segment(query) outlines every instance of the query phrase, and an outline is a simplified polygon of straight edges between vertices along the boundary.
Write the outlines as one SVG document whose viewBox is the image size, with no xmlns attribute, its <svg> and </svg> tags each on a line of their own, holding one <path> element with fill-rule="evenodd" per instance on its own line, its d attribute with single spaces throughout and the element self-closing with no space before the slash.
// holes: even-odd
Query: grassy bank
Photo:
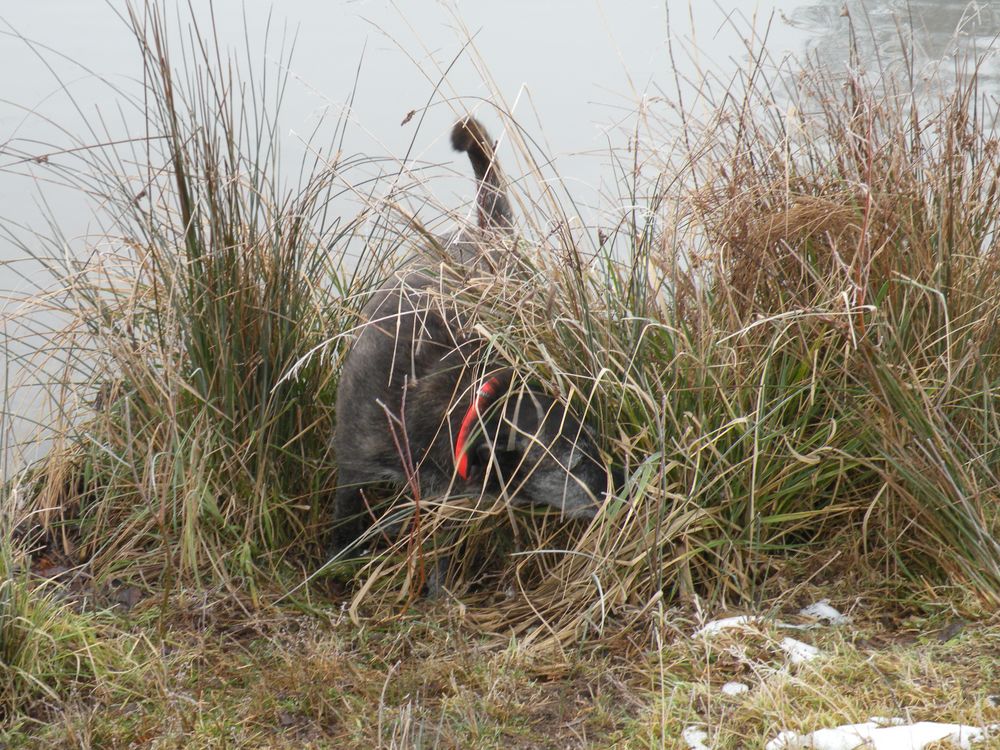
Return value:
<svg viewBox="0 0 1000 750">
<path fill-rule="evenodd" d="M 146 134 L 127 154 L 96 149 L 87 184 L 115 222 L 88 258 L 41 258 L 61 287 L 43 300 L 69 322 L 50 338 L 68 365 L 55 397 L 64 415 L 46 457 L 11 478 L 5 491 L 0 629 L 4 668 L 0 704 L 15 740 L 91 748 L 151 744 L 198 746 L 543 746 L 554 730 L 565 745 L 671 746 L 687 723 L 709 724 L 721 748 L 766 740 L 780 729 L 908 712 L 980 724 L 997 720 L 988 694 L 1000 578 L 998 528 L 1000 255 L 996 243 L 1000 162 L 993 102 L 979 93 L 973 68 L 919 97 L 907 72 L 858 71 L 845 79 L 814 67 L 774 70 L 763 62 L 717 96 L 705 86 L 682 121 L 652 105 L 637 112 L 628 148 L 615 153 L 621 206 L 602 227 L 583 226 L 541 177 L 545 160 L 511 115 L 502 120 L 528 176 L 512 190 L 520 212 L 518 261 L 509 275 L 472 279 L 448 295 L 499 353 L 598 426 L 607 455 L 627 468 L 628 486 L 592 523 L 566 524 L 538 509 L 477 508 L 466 498 L 433 498 L 375 553 L 323 567 L 337 463 L 330 450 L 338 367 L 362 303 L 401 255 L 427 239 L 407 197 L 349 178 L 365 161 L 328 148 L 288 175 L 274 136 L 285 79 L 251 75 L 209 42 L 173 48 L 162 13 L 131 15 L 144 69 Z M 837 658 L 830 669 L 773 674 L 773 634 L 750 656 L 712 650 L 687 636 L 716 609 L 786 611 L 821 593 L 852 609 L 878 603 L 853 629 L 817 636 Z M 419 596 L 426 567 L 442 556 L 450 561 L 445 597 L 430 603 Z M 753 677 L 753 696 L 737 702 L 716 695 L 721 676 Z M 341 194 L 369 196 L 355 217 L 333 216 L 328 206 Z M 944 674 L 920 649 L 927 643 L 953 661 L 959 678 Z M 959 640 L 920 641 L 959 620 L 969 626 Z M 889 673 L 901 675 L 888 693 L 853 688 Z M 403 495 L 393 514 L 409 520 L 417 502 Z M 976 688 L 960 701 L 957 678 Z"/>
</svg>

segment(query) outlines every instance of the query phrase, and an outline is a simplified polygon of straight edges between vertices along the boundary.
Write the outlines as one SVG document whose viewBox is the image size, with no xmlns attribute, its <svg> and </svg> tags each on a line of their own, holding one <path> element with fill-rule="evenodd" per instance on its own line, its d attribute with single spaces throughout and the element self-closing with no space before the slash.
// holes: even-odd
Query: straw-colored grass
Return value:
<svg viewBox="0 0 1000 750">
<path fill-rule="evenodd" d="M 78 554 L 102 571 L 117 569 L 171 580 L 204 576 L 235 589 L 250 587 L 290 551 L 296 556 L 320 544 L 317 520 L 334 485 L 334 465 L 327 448 L 336 371 L 327 357 L 299 367 L 295 378 L 287 378 L 290 367 L 338 326 L 340 315 L 329 283 L 338 241 L 350 223 L 324 216 L 334 187 L 331 169 L 320 163 L 293 190 L 276 171 L 271 134 L 285 81 L 264 85 L 254 100 L 242 87 L 233 65 L 205 47 L 182 50 L 183 67 L 175 68 L 162 15 L 135 10 L 131 17 L 146 76 L 148 131 L 157 135 L 147 140 L 138 172 L 123 160 L 117 172 L 97 170 L 98 186 L 118 208 L 115 229 L 88 262 L 45 259 L 66 285 L 63 298 L 72 322 L 58 340 L 84 374 L 73 386 L 89 403 L 32 474 L 37 490 L 35 508 L 49 525 L 70 522 Z"/>
</svg>

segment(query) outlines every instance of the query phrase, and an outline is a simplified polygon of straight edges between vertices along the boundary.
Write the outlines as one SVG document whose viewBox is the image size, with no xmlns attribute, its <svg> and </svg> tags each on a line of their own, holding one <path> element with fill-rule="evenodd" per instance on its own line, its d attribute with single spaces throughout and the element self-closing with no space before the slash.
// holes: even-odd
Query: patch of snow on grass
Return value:
<svg viewBox="0 0 1000 750">
<path fill-rule="evenodd" d="M 757 623 L 762 619 L 752 615 L 742 615 L 714 620 L 707 623 L 702 627 L 695 631 L 692 636 L 694 638 L 701 636 L 712 636 L 729 629 L 743 628 L 751 624 Z"/>
<path fill-rule="evenodd" d="M 721 689 L 721 693 L 731 696 L 736 696 L 749 692 L 749 686 L 743 683 L 734 681 L 731 681 L 724 684 Z"/>
<path fill-rule="evenodd" d="M 864 723 L 817 730 L 806 735 L 784 730 L 766 745 L 766 750 L 854 750 L 862 748 L 866 750 L 922 750 L 929 744 L 942 741 L 949 741 L 957 747 L 967 750 L 972 744 L 984 738 L 997 727 L 983 728 L 959 724 L 949 724 L 934 722 L 923 722 L 907 725 L 884 726 L 874 720 Z"/>
<path fill-rule="evenodd" d="M 703 729 L 697 726 L 689 726 L 684 729 L 682 735 L 685 742 L 690 750 L 712 750 L 704 743 L 708 738 L 708 733 Z"/>
<path fill-rule="evenodd" d="M 727 630 L 742 629 L 762 621 L 762 618 L 751 615 L 742 615 L 710 621 L 693 633 L 692 638 L 713 636 Z M 787 655 L 791 664 L 800 664 L 811 660 L 820 655 L 820 649 L 792 638 L 786 637 L 779 644 L 781 648 Z M 778 627 L 784 624 L 779 622 Z"/>
<path fill-rule="evenodd" d="M 793 664 L 802 664 L 818 657 L 821 653 L 819 649 L 814 646 L 805 643 L 792 638 L 786 637 L 780 642 L 780 646 L 784 652 L 788 655 L 789 661 Z"/>
<path fill-rule="evenodd" d="M 824 599 L 806 607 L 799 611 L 799 616 L 810 617 L 827 622 L 831 625 L 841 625 L 850 623 L 851 618 L 841 613 L 835 608 L 831 606 L 828 599 Z"/>
</svg>

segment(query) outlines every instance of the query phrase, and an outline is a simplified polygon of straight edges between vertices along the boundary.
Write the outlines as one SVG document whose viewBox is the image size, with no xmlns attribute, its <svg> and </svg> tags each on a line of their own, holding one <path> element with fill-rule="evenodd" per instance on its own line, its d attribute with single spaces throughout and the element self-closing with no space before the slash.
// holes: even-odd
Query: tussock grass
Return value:
<svg viewBox="0 0 1000 750">
<path fill-rule="evenodd" d="M 170 33 L 164 9 L 128 10 L 144 69 L 146 132 L 140 152 L 95 162 L 94 188 L 113 209 L 114 224 L 100 250 L 85 261 L 44 259 L 63 284 L 63 310 L 72 321 L 59 341 L 78 369 L 72 388 L 89 400 L 32 475 L 37 490 L 34 507 L 50 525 L 69 522 L 76 552 L 100 571 L 161 577 L 168 588 L 177 579 L 222 582 L 240 596 L 292 549 L 299 555 L 319 543 L 317 521 L 334 482 L 334 465 L 327 450 L 336 368 L 325 358 L 301 365 L 290 379 L 290 368 L 341 324 L 330 267 L 338 262 L 338 242 L 351 231 L 351 224 L 326 215 L 336 165 L 318 160 L 300 179 L 279 172 L 274 127 L 286 79 L 242 82 L 236 72 L 237 61 L 212 45 L 198 28 L 186 46 Z"/>
<path fill-rule="evenodd" d="M 943 584 L 967 589 L 982 607 L 995 605 L 1000 589 L 1000 547 L 997 540 L 997 205 L 998 155 L 994 110 L 978 92 L 975 75 L 957 75 L 934 96 L 920 95 L 892 74 L 835 80 L 828 71 L 808 68 L 731 84 L 704 122 L 688 119 L 676 153 L 658 147 L 659 124 L 651 114 L 641 120 L 638 142 L 651 141 L 631 175 L 630 208 L 616 229 L 597 232 L 549 222 L 544 202 L 528 211 L 519 255 L 510 273 L 469 281 L 448 299 L 463 310 L 493 348 L 599 424 L 609 456 L 629 466 L 629 489 L 588 526 L 569 529 L 534 512 L 469 513 L 462 500 L 422 509 L 422 533 L 451 555 L 463 603 L 483 602 L 470 616 L 488 630 L 512 631 L 549 648 L 631 633 L 663 600 L 704 596 L 717 603 L 755 601 L 767 577 L 784 559 L 821 550 L 872 568 L 911 593 Z M 424 567 L 413 563 L 412 536 L 405 537 L 393 557 L 373 560 L 355 603 L 380 589 L 393 600 L 412 591 Z M 488 579 L 482 596 L 469 593 L 463 583 L 484 580 L 477 564 L 514 520 L 517 553 Z M 776 84 L 785 85 L 783 108 L 774 106 Z M 641 176 L 651 168 L 661 178 L 651 185 Z"/>
</svg>

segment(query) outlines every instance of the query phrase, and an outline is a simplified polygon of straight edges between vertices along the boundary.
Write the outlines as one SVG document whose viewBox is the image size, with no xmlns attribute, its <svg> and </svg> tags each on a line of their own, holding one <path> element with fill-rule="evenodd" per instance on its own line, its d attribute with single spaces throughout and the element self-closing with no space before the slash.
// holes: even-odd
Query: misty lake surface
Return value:
<svg viewBox="0 0 1000 750">
<path fill-rule="evenodd" d="M 428 190 L 442 207 L 463 205 L 470 191 L 466 165 L 448 148 L 447 133 L 458 114 L 475 110 L 498 135 L 499 120 L 488 102 L 502 103 L 549 158 L 587 221 L 615 191 L 608 149 L 623 147 L 642 101 L 672 96 L 676 80 L 696 80 L 707 72 L 727 81 L 748 68 L 748 45 L 757 50 L 763 38 L 772 60 L 808 56 L 839 73 L 850 61 L 847 12 L 864 31 L 857 38 L 862 64 L 893 65 L 902 59 L 900 39 L 911 37 L 917 75 L 972 53 L 985 57 L 979 73 L 982 91 L 995 92 L 1000 68 L 994 54 L 1000 19 L 996 4 L 949 0 L 822 0 L 724 1 L 574 0 L 440 3 L 427 1 L 390 3 L 379 0 L 193 0 L 197 22 L 206 30 L 214 24 L 221 45 L 256 70 L 290 74 L 279 126 L 284 163 L 297 165 L 309 142 L 327 144 L 323 129 L 345 117 L 344 152 L 383 158 L 390 167 L 408 154 L 409 163 L 427 165 Z M 136 42 L 120 15 L 126 6 L 117 0 L 39 0 L 0 4 L 0 69 L 5 71 L 0 103 L 0 285 L 5 297 L 4 337 L 23 338 L 22 298 L 53 284 L 27 252 L 85 254 L 101 233 L 92 200 L 54 179 L 51 165 L 79 166 L 78 149 L 143 134 L 141 115 L 127 100 L 140 94 L 142 72 Z M 6 400 L 3 434 L 24 437 L 43 412 L 43 377 L 15 357 L 17 345 L 9 343 L 8 384 L 28 383 Z M 167 0 L 165 7 L 187 20 L 189 3 Z M 294 39 L 294 53 L 287 67 L 282 64 Z"/>
</svg>

